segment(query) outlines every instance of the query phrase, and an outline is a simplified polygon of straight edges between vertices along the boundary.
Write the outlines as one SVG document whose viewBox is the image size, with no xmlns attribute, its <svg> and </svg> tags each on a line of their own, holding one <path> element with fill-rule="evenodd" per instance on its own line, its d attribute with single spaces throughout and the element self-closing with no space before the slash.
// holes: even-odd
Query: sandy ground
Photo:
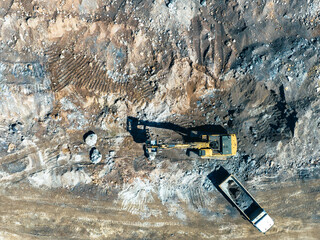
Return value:
<svg viewBox="0 0 320 240">
<path fill-rule="evenodd" d="M 0 209 L 1 215 L 0 230 L 2 239 L 132 239 L 259 239 L 318 239 L 318 228 L 320 216 L 319 202 L 320 198 L 320 191 L 317 179 L 300 182 L 265 183 L 252 191 L 253 181 L 248 188 L 275 221 L 275 225 L 270 231 L 263 235 L 248 222 L 240 217 L 239 213 L 233 208 L 216 192 L 210 196 L 217 202 L 209 208 L 212 212 L 205 217 L 195 211 L 186 210 L 189 219 L 182 221 L 175 217 L 170 217 L 163 206 L 155 204 L 148 205 L 151 211 L 159 211 L 157 216 L 145 219 L 130 214 L 121 208 L 121 204 L 117 203 L 100 193 L 100 196 L 95 196 L 88 191 L 85 197 L 62 190 L 48 191 L 36 189 L 19 184 L 6 188 L 1 188 L 1 200 Z"/>
</svg>

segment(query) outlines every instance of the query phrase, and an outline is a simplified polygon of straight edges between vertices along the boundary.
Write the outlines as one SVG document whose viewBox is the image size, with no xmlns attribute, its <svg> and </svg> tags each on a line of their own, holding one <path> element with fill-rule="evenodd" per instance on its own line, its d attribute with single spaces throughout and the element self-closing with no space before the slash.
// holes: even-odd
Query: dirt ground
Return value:
<svg viewBox="0 0 320 240">
<path fill-rule="evenodd" d="M 167 0 L 141 1 L 120 0 L 114 1 L 90 0 L 9 0 L 0 3 L 0 239 L 261 239 L 316 239 L 320 216 L 319 202 L 320 156 L 319 140 L 320 130 L 320 50 L 319 0 L 307 1 L 280 1 L 268 0 L 246 1 Z M 237 177 L 276 222 L 265 236 L 247 222 L 220 194 L 208 179 L 208 175 L 220 166 Z M 160 151 L 153 160 L 147 158 L 143 146 L 148 137 L 168 143 L 188 142 L 197 133 L 235 133 L 238 141 L 237 155 L 226 159 L 201 159 L 193 152 L 177 149 Z M 89 144 L 85 139 L 88 133 L 93 133 L 96 139 Z M 129 129 L 128 123 L 133 120 L 137 122 L 133 129 Z"/>
<path fill-rule="evenodd" d="M 138 216 L 130 215 L 122 208 L 121 204 L 114 202 L 107 196 L 102 193 L 98 196 L 88 188 L 85 195 L 78 195 L 65 190 L 49 191 L 31 188 L 22 184 L 16 184 L 8 188 L 1 188 L 1 226 L 1 239 L 127 239 L 256 239 L 318 239 L 318 227 L 320 219 L 320 211 L 319 204 L 320 194 L 318 180 L 273 183 L 269 180 L 253 190 L 254 182 L 247 184 L 249 189 L 273 218 L 276 225 L 264 236 L 248 222 L 240 217 L 237 211 L 229 206 L 227 202 L 217 191 L 209 195 L 215 202 L 205 215 L 186 209 L 187 220 L 182 221 L 169 215 L 164 207 L 156 203 L 149 204 L 150 211 L 157 211 L 159 215 L 146 219 L 142 219 Z"/>
</svg>

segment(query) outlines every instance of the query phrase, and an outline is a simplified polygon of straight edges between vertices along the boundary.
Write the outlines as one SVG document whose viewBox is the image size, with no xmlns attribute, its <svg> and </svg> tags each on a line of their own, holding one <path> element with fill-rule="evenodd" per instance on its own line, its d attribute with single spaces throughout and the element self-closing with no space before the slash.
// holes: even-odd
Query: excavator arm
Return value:
<svg viewBox="0 0 320 240">
<path fill-rule="evenodd" d="M 166 144 L 148 143 L 146 144 L 146 148 L 149 149 L 198 149 L 205 148 L 209 147 L 209 144 L 205 142 L 194 142 L 196 143 L 191 143 L 177 144 L 169 143 L 171 144 Z"/>
</svg>

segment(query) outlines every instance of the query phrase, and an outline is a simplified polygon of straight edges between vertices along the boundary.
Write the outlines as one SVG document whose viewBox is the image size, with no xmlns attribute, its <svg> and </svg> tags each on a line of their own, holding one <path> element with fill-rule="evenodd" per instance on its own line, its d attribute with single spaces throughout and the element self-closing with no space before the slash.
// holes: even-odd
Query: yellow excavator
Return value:
<svg viewBox="0 0 320 240">
<path fill-rule="evenodd" d="M 196 142 L 177 144 L 163 144 L 155 140 L 147 141 L 145 147 L 146 151 L 149 155 L 155 154 L 158 150 L 163 149 L 187 149 L 191 150 L 196 151 L 201 158 L 211 158 L 226 159 L 226 157 L 235 155 L 237 151 L 237 140 L 235 134 L 216 134 L 214 135 L 201 135 L 201 138 Z"/>
</svg>

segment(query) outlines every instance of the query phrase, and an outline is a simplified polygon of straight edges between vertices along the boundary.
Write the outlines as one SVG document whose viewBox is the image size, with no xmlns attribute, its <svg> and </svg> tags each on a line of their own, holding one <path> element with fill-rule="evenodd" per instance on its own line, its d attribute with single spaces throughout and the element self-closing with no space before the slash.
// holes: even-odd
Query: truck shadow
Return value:
<svg viewBox="0 0 320 240">
<path fill-rule="evenodd" d="M 219 184 L 231 174 L 226 170 L 226 169 L 221 166 L 219 166 L 207 176 L 208 178 L 219 191 Z"/>
<path fill-rule="evenodd" d="M 151 127 L 171 130 L 179 134 L 183 137 L 184 142 L 193 142 L 197 140 L 201 137 L 201 134 L 227 134 L 226 129 L 219 125 L 203 125 L 190 128 L 185 128 L 173 123 L 167 122 L 157 122 L 140 120 L 134 117 L 129 116 L 127 119 L 127 130 L 131 135 L 136 143 L 144 143 L 148 140 L 149 136 L 147 127 Z"/>
</svg>

